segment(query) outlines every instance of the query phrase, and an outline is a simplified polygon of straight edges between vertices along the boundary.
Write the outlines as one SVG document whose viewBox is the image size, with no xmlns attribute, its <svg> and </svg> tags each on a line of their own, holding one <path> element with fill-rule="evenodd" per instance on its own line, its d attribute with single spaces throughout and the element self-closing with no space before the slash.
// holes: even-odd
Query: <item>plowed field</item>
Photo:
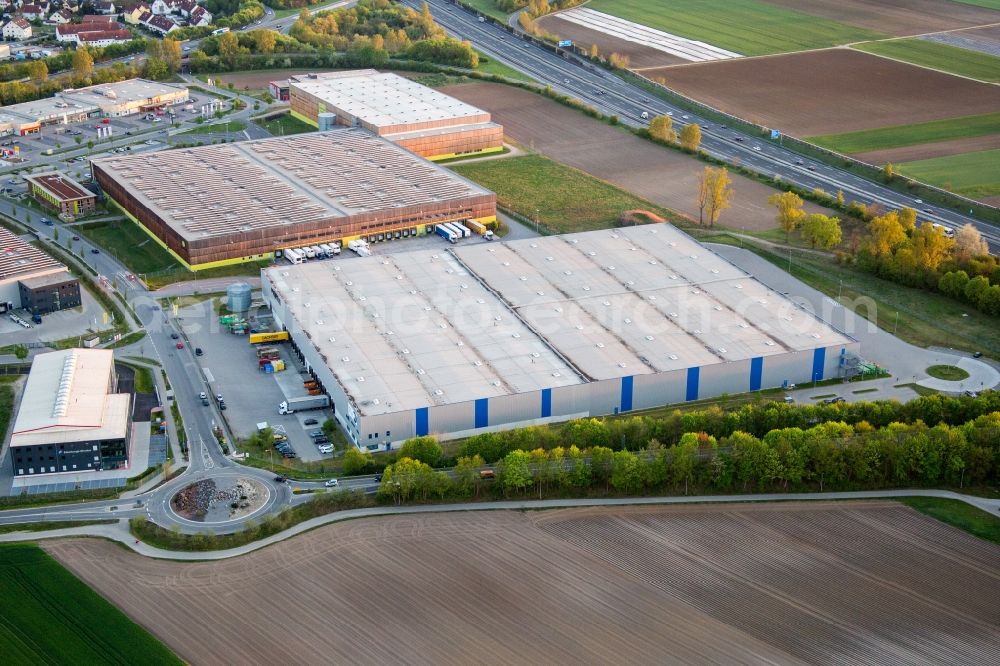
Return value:
<svg viewBox="0 0 1000 666">
<path fill-rule="evenodd" d="M 411 515 L 351 521 L 322 528 L 236 560 L 182 564 L 143 558 L 100 540 L 68 540 L 44 544 L 47 551 L 193 664 L 243 663 L 417 663 L 421 664 L 662 663 L 986 664 L 1000 661 L 1000 548 L 888 501 L 844 504 L 762 504 Z"/>
<path fill-rule="evenodd" d="M 669 86 L 705 103 L 743 118 L 798 136 L 829 134 L 993 112 L 1000 108 L 1000 86 L 981 83 L 848 49 L 831 49 L 770 57 L 702 63 L 642 72 L 647 77 L 665 76 Z"/>
<path fill-rule="evenodd" d="M 628 56 L 631 68 L 659 67 L 688 62 L 674 55 L 579 25 L 561 18 L 557 15 L 540 17 L 537 21 L 541 28 L 564 39 L 570 39 L 578 46 L 589 50 L 590 46 L 596 44 L 600 53 L 605 56 L 615 53 Z"/>
<path fill-rule="evenodd" d="M 848 24 L 897 36 L 901 36 L 982 25 L 1000 22 L 1000 11 L 993 10 L 958 1 L 926 0 L 767 0 L 769 4 L 776 5 Z"/>
<path fill-rule="evenodd" d="M 666 149 L 595 120 L 536 94 L 499 84 L 477 84 L 444 87 L 443 92 L 491 112 L 493 120 L 503 125 L 507 137 L 554 160 L 574 167 L 660 205 L 682 213 L 694 220 L 698 219 L 696 200 L 699 180 L 704 164 L 686 154 Z M 719 225 L 736 229 L 765 230 L 776 227 L 774 209 L 767 204 L 767 198 L 776 190 L 735 173 L 731 175 L 735 194 L 731 208 L 722 213 Z M 810 212 L 824 211 L 819 207 L 808 204 Z"/>
</svg>

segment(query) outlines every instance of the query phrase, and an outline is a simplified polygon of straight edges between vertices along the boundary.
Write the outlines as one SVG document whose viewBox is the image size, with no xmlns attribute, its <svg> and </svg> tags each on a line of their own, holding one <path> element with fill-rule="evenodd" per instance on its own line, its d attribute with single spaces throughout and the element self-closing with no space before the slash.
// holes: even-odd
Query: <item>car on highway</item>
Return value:
<svg viewBox="0 0 1000 666">
<path fill-rule="evenodd" d="M 72 235 L 72 240 L 77 241 L 81 240 L 80 239 L 80 237 L 75 235 L 73 237 Z"/>
<path fill-rule="evenodd" d="M 753 145 L 753 150 L 759 152 L 761 151 L 761 147 L 759 145 L 755 145 L 754 147 Z"/>
<path fill-rule="evenodd" d="M 51 219 L 44 218 L 40 221 L 44 224 L 48 226 L 53 226 L 54 224 Z"/>
<path fill-rule="evenodd" d="M 382 478 L 382 474 L 375 474 L 374 477 L 374 481 L 377 482 L 381 482 Z"/>
<path fill-rule="evenodd" d="M 324 484 L 325 487 L 335 487 L 339 486 L 339 483 L 337 479 L 328 479 Z"/>
<path fill-rule="evenodd" d="M 310 418 L 303 421 L 304 425 L 309 426 L 318 424 L 318 420 L 314 418 Z"/>
<path fill-rule="evenodd" d="M 184 348 L 184 343 L 182 342 L 177 342 L 175 346 L 177 350 L 178 349 L 179 350 Z"/>
<path fill-rule="evenodd" d="M 285 483 L 287 480 L 287 478 L 283 476 L 280 475 L 276 475 L 273 480 L 278 483 Z"/>
<path fill-rule="evenodd" d="M 980 351 L 977 351 L 973 353 L 973 358 L 981 358 L 983 355 L 984 354 Z"/>
<path fill-rule="evenodd" d="M 846 402 L 845 398 L 838 396 L 829 398 L 822 400 L 823 404 L 836 404 Z"/>
<path fill-rule="evenodd" d="M 100 254 L 100 251 L 97 249 L 96 248 L 92 248 L 91 251 L 92 254 Z"/>
</svg>

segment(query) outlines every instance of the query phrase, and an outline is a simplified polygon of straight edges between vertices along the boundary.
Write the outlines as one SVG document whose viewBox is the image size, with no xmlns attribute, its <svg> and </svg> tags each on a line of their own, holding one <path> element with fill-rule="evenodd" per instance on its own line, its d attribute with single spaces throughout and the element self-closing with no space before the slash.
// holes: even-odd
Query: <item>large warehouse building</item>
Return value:
<svg viewBox="0 0 1000 666">
<path fill-rule="evenodd" d="M 120 468 L 126 466 L 131 422 L 130 393 L 116 393 L 117 379 L 114 367 L 113 350 L 71 349 L 35 355 L 10 440 L 10 456 L 15 476 L 67 473 Z"/>
<path fill-rule="evenodd" d="M 92 161 L 93 175 L 106 194 L 184 264 L 195 270 L 274 256 L 275 250 L 350 239 L 375 234 L 403 232 L 411 236 L 431 232 L 433 223 L 467 220 L 495 221 L 495 194 L 360 128 L 345 128 L 326 132 L 125 156 L 115 156 Z"/>
<path fill-rule="evenodd" d="M 503 147 L 503 127 L 491 121 L 489 113 L 431 88 L 392 73 L 379 73 L 373 69 L 296 76 L 289 79 L 289 100 L 293 114 L 321 129 L 327 129 L 329 124 L 360 126 L 429 159 L 442 159 L 479 153 L 500 152 Z"/>
<path fill-rule="evenodd" d="M 6 229 L 0 227 L 0 313 L 15 309 L 24 308 L 34 313 L 42 314 L 81 305 L 81 294 L 78 280 L 68 271 L 67 267 Z"/>
<path fill-rule="evenodd" d="M 673 227 L 651 225 L 500 243 L 480 243 L 435 251 L 406 252 L 336 263 L 273 268 L 263 271 L 263 294 L 278 324 L 285 328 L 335 406 L 335 416 L 358 446 L 379 451 L 413 436 L 433 434 L 452 439 L 488 430 L 622 412 L 833 377 L 858 349 L 858 343 L 792 303 Z"/>
</svg>

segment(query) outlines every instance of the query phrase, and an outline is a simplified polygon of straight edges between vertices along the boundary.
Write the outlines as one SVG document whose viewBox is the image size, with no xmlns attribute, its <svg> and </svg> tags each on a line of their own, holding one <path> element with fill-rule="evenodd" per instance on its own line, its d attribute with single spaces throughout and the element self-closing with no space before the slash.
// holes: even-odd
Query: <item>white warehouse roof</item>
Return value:
<svg viewBox="0 0 1000 666">
<path fill-rule="evenodd" d="M 38 444 L 49 444 L 78 441 L 82 439 L 103 439 L 126 438 L 130 398 L 129 394 L 108 393 L 112 380 L 114 358 L 112 350 L 92 349 L 69 349 L 36 355 L 24 390 L 11 438 L 11 447 Z"/>
<path fill-rule="evenodd" d="M 643 226 L 505 242 L 482 243 L 340 261 L 267 269 L 265 276 L 364 416 L 627 376 L 662 372 L 850 343 L 850 339 L 668 224 Z"/>
</svg>

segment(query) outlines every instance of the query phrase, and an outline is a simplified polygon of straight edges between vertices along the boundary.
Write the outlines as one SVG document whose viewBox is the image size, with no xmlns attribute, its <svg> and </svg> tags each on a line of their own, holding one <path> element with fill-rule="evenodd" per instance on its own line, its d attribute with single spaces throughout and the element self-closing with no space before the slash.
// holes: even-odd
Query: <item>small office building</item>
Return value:
<svg viewBox="0 0 1000 666">
<path fill-rule="evenodd" d="M 90 349 L 68 349 L 34 356 L 11 436 L 9 457 L 15 476 L 69 473 L 123 468 L 127 465 L 131 424 L 130 393 L 117 393 L 117 378 L 112 350 Z"/>
<path fill-rule="evenodd" d="M 82 305 L 78 280 L 68 271 L 67 267 L 6 229 L 0 227 L 0 314 L 21 307 L 40 314 Z"/>
<path fill-rule="evenodd" d="M 57 171 L 25 175 L 31 196 L 45 207 L 64 217 L 75 218 L 84 216 L 94 213 L 96 206 L 96 195 L 92 192 L 70 177 Z"/>
</svg>

